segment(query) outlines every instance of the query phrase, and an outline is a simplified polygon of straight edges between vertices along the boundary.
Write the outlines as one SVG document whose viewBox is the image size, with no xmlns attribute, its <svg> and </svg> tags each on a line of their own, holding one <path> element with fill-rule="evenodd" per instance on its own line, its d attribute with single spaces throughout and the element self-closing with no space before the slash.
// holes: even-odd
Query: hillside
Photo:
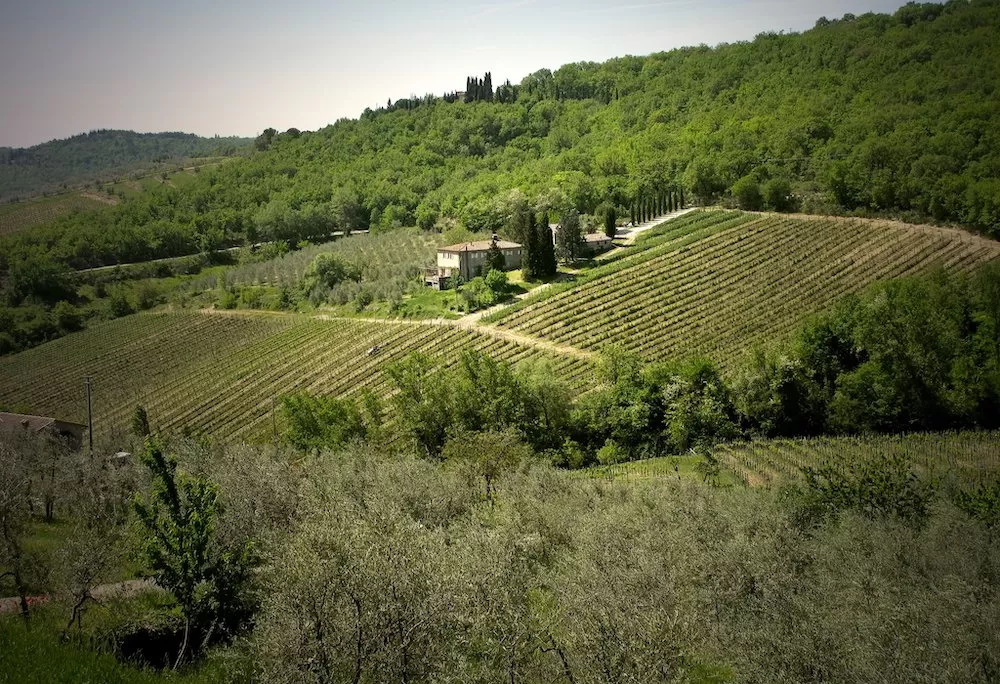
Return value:
<svg viewBox="0 0 1000 684">
<path fill-rule="evenodd" d="M 887 213 L 961 223 L 992 235 L 998 230 L 997 175 L 1000 153 L 995 116 L 1000 89 L 1000 51 L 994 38 L 1000 27 L 1000 2 L 955 0 L 946 4 L 908 5 L 891 16 L 875 14 L 821 21 L 803 34 L 762 34 L 752 42 L 693 48 L 539 71 L 490 95 L 491 101 L 451 102 L 437 97 L 397 100 L 389 110 L 370 111 L 311 133 L 265 131 L 251 157 L 205 174 L 185 189 L 124 202 L 110 221 L 117 239 L 96 252 L 87 248 L 109 227 L 66 218 L 27 241 L 5 242 L 3 252 L 16 253 L 37 244 L 78 268 L 131 261 L 138 250 L 160 257 L 198 251 L 200 245 L 275 238 L 295 240 L 338 226 L 432 225 L 442 217 L 460 220 L 473 230 L 493 231 L 505 228 L 506 192 L 514 188 L 558 213 L 568 206 L 589 215 L 604 201 L 617 205 L 621 217 L 671 191 L 705 203 L 725 198 L 746 208 L 798 208 L 809 213 Z"/>
<path fill-rule="evenodd" d="M 250 144 L 250 140 L 236 137 L 218 138 L 205 138 L 190 134 L 169 132 L 161 133 L 139 133 L 117 130 L 99 130 L 25 148 L 0 148 L 0 201 L 28 197 L 77 185 L 108 180 L 118 176 L 150 172 L 192 158 L 229 155 Z"/>
<path fill-rule="evenodd" d="M 951 230 L 856 219 L 786 216 L 724 211 L 691 213 L 643 236 L 629 254 L 584 274 L 578 281 L 550 288 L 492 316 L 504 329 L 591 351 L 616 342 L 654 362 L 704 354 L 729 367 L 739 364 L 753 346 L 782 342 L 810 315 L 821 312 L 846 293 L 856 292 L 873 282 L 914 275 L 940 267 L 961 271 L 1000 257 L 1000 243 Z"/>
<path fill-rule="evenodd" d="M 497 337 L 448 326 L 349 320 L 328 320 L 281 314 L 174 312 L 139 314 L 98 325 L 14 356 L 0 359 L 0 405 L 9 410 L 19 410 L 86 422 L 86 405 L 83 382 L 86 375 L 93 379 L 95 431 L 103 435 L 116 428 L 126 428 L 134 406 L 144 404 L 158 429 L 184 430 L 232 440 L 270 436 L 272 403 L 288 393 L 303 389 L 329 396 L 347 395 L 368 387 L 382 394 L 389 389 L 379 368 L 418 350 L 453 361 L 468 346 L 513 363 L 530 358 L 549 358 L 559 375 L 578 388 L 587 380 L 589 365 L 581 359 L 556 357 Z M 367 353 L 375 344 L 381 347 L 376 354 Z"/>
</svg>

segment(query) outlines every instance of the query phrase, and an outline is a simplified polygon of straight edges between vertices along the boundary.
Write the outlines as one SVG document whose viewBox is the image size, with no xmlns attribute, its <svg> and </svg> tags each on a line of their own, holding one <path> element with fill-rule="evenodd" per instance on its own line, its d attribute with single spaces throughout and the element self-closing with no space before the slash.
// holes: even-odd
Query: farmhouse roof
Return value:
<svg viewBox="0 0 1000 684">
<path fill-rule="evenodd" d="M 439 252 L 472 252 L 485 251 L 489 250 L 493 240 L 481 240 L 456 244 L 439 248 Z M 498 249 L 509 249 L 522 248 L 521 244 L 503 240 L 497 240 L 496 242 Z"/>
<path fill-rule="evenodd" d="M 613 239 L 602 233 L 589 233 L 584 236 L 585 241 L 589 243 L 610 241 Z"/>
<path fill-rule="evenodd" d="M 41 431 L 55 423 L 60 423 L 66 425 L 75 425 L 81 427 L 86 427 L 80 424 L 69 421 L 62 421 L 51 417 L 47 417 L 0 412 L 0 429 L 11 430 L 15 428 L 26 429 L 35 432 Z"/>
</svg>

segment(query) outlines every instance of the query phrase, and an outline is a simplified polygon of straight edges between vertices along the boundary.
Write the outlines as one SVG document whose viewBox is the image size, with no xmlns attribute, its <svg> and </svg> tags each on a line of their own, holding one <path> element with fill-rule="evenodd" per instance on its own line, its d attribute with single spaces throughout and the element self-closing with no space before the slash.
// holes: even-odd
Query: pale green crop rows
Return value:
<svg viewBox="0 0 1000 684">
<path fill-rule="evenodd" d="M 902 457 L 919 474 L 934 479 L 952 476 L 965 486 L 991 482 L 1000 474 L 1000 431 L 977 432 L 933 433 L 892 436 L 828 437 L 810 439 L 763 440 L 721 445 L 714 450 L 715 456 L 746 485 L 753 486 L 778 486 L 800 480 L 802 466 L 820 467 L 832 459 L 845 459 L 849 461 L 868 461 L 885 457 Z"/>
<path fill-rule="evenodd" d="M 385 364 L 418 350 L 454 363 L 463 349 L 471 347 L 513 363 L 529 359 L 548 359 L 554 373 L 578 389 L 589 380 L 589 364 L 577 359 L 556 357 L 504 340 L 450 326 L 402 324 L 359 320 L 321 320 L 289 315 L 249 314 L 224 315 L 182 311 L 134 315 L 103 324 L 0 361 L 0 402 L 3 408 L 85 422 L 84 376 L 92 375 L 96 434 L 126 426 L 137 403 L 147 407 L 154 428 L 191 431 L 225 439 L 262 437 L 269 431 L 272 406 L 283 394 L 301 390 L 342 397 L 368 388 L 383 396 L 391 391 L 383 371 Z M 381 351 L 370 356 L 367 351 L 378 344 Z"/>
<path fill-rule="evenodd" d="M 687 215 L 677 224 L 666 224 L 664 233 L 639 243 L 637 254 L 598 268 L 578 286 L 562 289 L 498 315 L 498 325 L 563 344 L 594 350 L 611 343 L 620 343 L 654 361 L 706 355 L 729 367 L 754 345 L 786 340 L 808 315 L 824 310 L 845 294 L 857 291 L 873 282 L 916 274 L 937 267 L 964 270 L 1000 256 L 1000 244 L 959 232 L 868 221 L 770 216 L 734 212 L 706 212 Z"/>
</svg>

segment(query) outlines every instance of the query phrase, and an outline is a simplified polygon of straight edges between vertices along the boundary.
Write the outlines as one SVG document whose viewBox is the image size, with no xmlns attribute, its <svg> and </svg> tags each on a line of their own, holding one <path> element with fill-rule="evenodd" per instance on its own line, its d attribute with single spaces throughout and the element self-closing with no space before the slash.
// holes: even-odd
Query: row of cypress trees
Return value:
<svg viewBox="0 0 1000 684">
<path fill-rule="evenodd" d="M 522 261 L 522 271 L 526 280 L 544 279 L 554 276 L 557 271 L 557 266 L 553 236 L 548 224 L 547 215 L 543 212 L 536 214 L 529 211 L 523 213 L 520 217 L 522 224 L 516 232 L 523 236 L 521 257 Z"/>
<path fill-rule="evenodd" d="M 631 204 L 630 213 L 631 220 L 633 224 L 645 222 L 655 217 L 683 208 L 685 202 L 683 188 L 675 190 L 661 190 L 651 193 L 639 193 Z"/>
</svg>

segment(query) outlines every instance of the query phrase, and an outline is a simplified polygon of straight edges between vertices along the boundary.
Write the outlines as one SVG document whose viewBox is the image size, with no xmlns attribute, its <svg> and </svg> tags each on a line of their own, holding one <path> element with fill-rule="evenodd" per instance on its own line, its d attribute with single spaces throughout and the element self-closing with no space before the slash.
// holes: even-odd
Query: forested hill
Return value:
<svg viewBox="0 0 1000 684">
<path fill-rule="evenodd" d="M 95 220 L 84 213 L 9 241 L 0 254 L 37 247 L 71 266 L 82 267 L 189 252 L 248 239 L 300 239 L 341 226 L 433 225 L 440 217 L 454 217 L 476 230 L 503 229 L 512 189 L 518 188 L 529 201 L 591 213 L 602 202 L 613 202 L 626 217 L 633 206 L 683 189 L 687 200 L 727 200 L 747 208 L 799 209 L 810 212 L 872 212 L 961 223 L 997 238 L 1000 229 L 1000 0 L 953 0 L 945 4 L 906 5 L 893 15 L 870 14 L 818 20 L 814 28 L 801 34 L 764 34 L 751 42 L 680 50 L 537 71 L 516 84 L 485 88 L 486 79 L 471 79 L 464 98 L 407 98 L 311 133 L 266 131 L 250 157 L 202 173 L 185 189 L 166 188 L 124 203 Z"/>
<path fill-rule="evenodd" d="M 119 130 L 97 130 L 64 139 L 54 140 L 27 148 L 0 147 L 0 199 L 18 196 L 27 196 L 93 180 L 104 180 L 114 175 L 150 169 L 162 162 L 187 158 L 233 154 L 237 149 L 249 146 L 250 140 L 236 137 L 203 138 L 196 135 L 176 132 L 154 133 L 141 133 Z"/>
</svg>

